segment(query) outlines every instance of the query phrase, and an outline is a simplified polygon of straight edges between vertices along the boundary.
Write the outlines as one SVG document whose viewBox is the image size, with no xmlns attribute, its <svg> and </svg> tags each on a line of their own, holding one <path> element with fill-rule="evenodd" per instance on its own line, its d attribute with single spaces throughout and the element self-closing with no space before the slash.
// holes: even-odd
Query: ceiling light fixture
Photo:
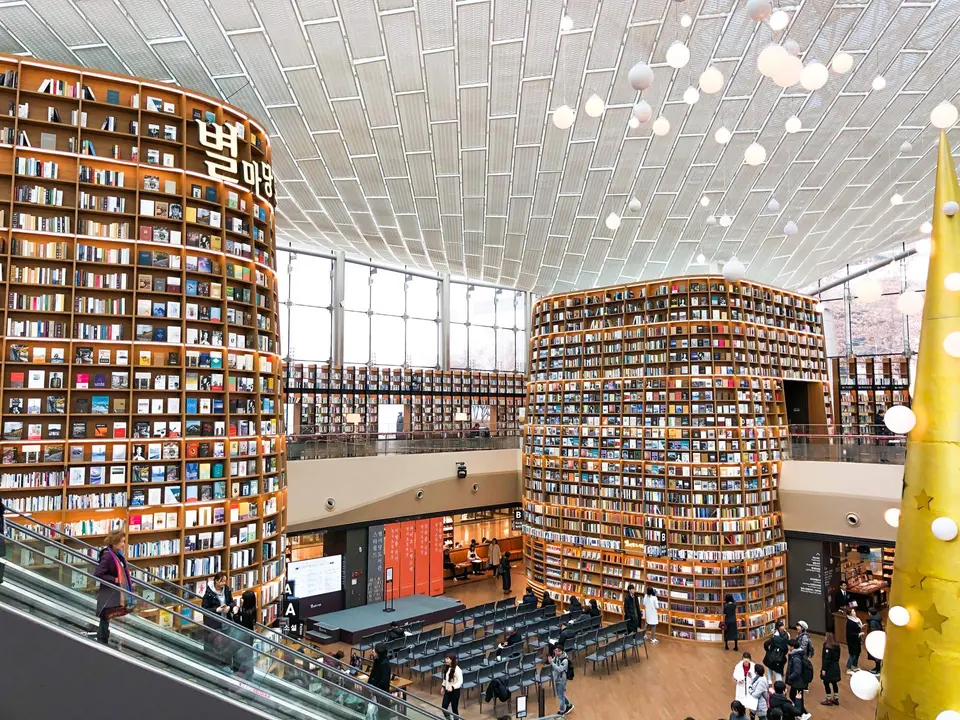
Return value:
<svg viewBox="0 0 960 720">
<path fill-rule="evenodd" d="M 654 74 L 652 68 L 644 62 L 638 62 L 632 67 L 628 73 L 628 81 L 633 89 L 640 91 L 648 90 L 652 85 L 654 80 Z"/>
<path fill-rule="evenodd" d="M 780 212 L 780 204 L 775 198 L 771 198 L 766 207 L 769 212 L 776 213 Z"/>
<path fill-rule="evenodd" d="M 652 129 L 654 134 L 660 136 L 666 135 L 670 130 L 670 123 L 665 117 L 661 115 L 653 122 Z"/>
<path fill-rule="evenodd" d="M 675 41 L 666 52 L 666 60 L 669 65 L 675 69 L 680 69 L 686 66 L 690 59 L 690 51 L 686 45 L 679 41 Z"/>
<path fill-rule="evenodd" d="M 641 98 L 633 107 L 632 116 L 635 119 L 640 123 L 645 123 L 652 117 L 652 109 L 648 102 Z"/>
<path fill-rule="evenodd" d="M 795 56 L 799 55 L 800 49 L 799 44 L 795 40 L 789 39 L 784 42 L 783 46 L 788 53 Z"/>
<path fill-rule="evenodd" d="M 761 22 L 769 17 L 773 11 L 771 0 L 748 0 L 746 4 L 746 11 L 749 18 L 757 22 Z"/>
<path fill-rule="evenodd" d="M 897 304 L 898 308 L 903 315 L 914 315 L 918 314 L 922 311 L 924 303 L 924 296 L 921 292 L 907 290 L 898 297 Z"/>
<path fill-rule="evenodd" d="M 711 215 L 706 218 L 706 223 L 709 225 L 715 225 L 717 222 L 717 218 L 713 215 Z"/>
<path fill-rule="evenodd" d="M 803 88 L 809 91 L 815 91 L 820 89 L 825 86 L 829 78 L 829 70 L 821 63 L 816 61 L 812 61 L 803 68 L 800 79 L 800 83 Z"/>
<path fill-rule="evenodd" d="M 692 24 L 692 17 L 688 14 L 683 14 L 680 19 L 680 23 L 681 27 L 685 28 L 689 28 Z"/>
<path fill-rule="evenodd" d="M 745 275 L 745 267 L 742 262 L 737 259 L 734 255 L 723 265 L 722 272 L 725 279 L 731 282 L 737 282 L 743 279 Z"/>
<path fill-rule="evenodd" d="M 787 133 L 794 134 L 802 129 L 802 122 L 799 117 L 795 115 L 788 118 L 785 123 L 785 129 Z"/>
<path fill-rule="evenodd" d="M 560 25 L 560 30 L 564 32 L 568 32 L 572 30 L 574 26 L 574 22 L 572 18 L 568 15 L 564 15 L 561 20 Z"/>
<path fill-rule="evenodd" d="M 684 91 L 683 95 L 683 99 L 686 104 L 690 105 L 694 105 L 698 102 L 700 98 L 700 94 L 698 90 L 694 87 L 690 86 Z"/>
<path fill-rule="evenodd" d="M 724 145 L 728 143 L 731 139 L 732 135 L 731 131 L 724 126 L 721 126 L 716 132 L 714 137 L 717 143 Z"/>
<path fill-rule="evenodd" d="M 621 218 L 615 213 L 610 213 L 605 219 L 605 224 L 607 228 L 614 231 L 618 229 L 621 223 Z"/>
<path fill-rule="evenodd" d="M 957 122 L 958 116 L 958 110 L 954 105 L 945 101 L 935 107 L 930 114 L 931 123 L 938 129 L 947 129 L 953 126 Z"/>
<path fill-rule="evenodd" d="M 724 77 L 721 71 L 715 67 L 709 65 L 700 76 L 698 84 L 701 91 L 707 94 L 714 94 L 722 89 L 724 81 Z"/>
<path fill-rule="evenodd" d="M 701 197 L 700 201 L 700 205 L 703 207 L 708 207 L 710 204 L 710 198 L 705 195 Z"/>
<path fill-rule="evenodd" d="M 874 91 L 879 91 L 883 90 L 886 86 L 886 79 L 882 76 L 876 76 L 872 82 L 872 87 Z"/>
<path fill-rule="evenodd" d="M 783 230 L 784 235 L 788 236 L 788 237 L 796 235 L 798 232 L 798 226 L 794 221 L 790 220 L 784 225 Z"/>
<path fill-rule="evenodd" d="M 696 264 L 701 265 L 706 264 L 706 259 L 704 253 L 700 253 L 696 256 L 695 260 Z"/>
<path fill-rule="evenodd" d="M 640 127 L 640 121 L 635 117 L 631 115 L 628 121 L 628 125 L 630 129 L 636 129 Z"/>
<path fill-rule="evenodd" d="M 726 228 L 732 225 L 733 218 L 728 215 L 722 215 L 719 219 L 720 226 Z"/>
<path fill-rule="evenodd" d="M 642 203 L 637 197 L 632 197 L 628 204 L 628 209 L 633 212 L 639 212 L 642 208 Z"/>
<path fill-rule="evenodd" d="M 758 69 L 765 77 L 772 78 L 789 54 L 781 45 L 773 43 L 766 46 L 759 54 L 757 60 Z"/>
<path fill-rule="evenodd" d="M 755 141 L 745 149 L 744 156 L 744 161 L 751 166 L 756 166 L 762 164 L 766 159 L 766 151 L 764 147 Z"/>
<path fill-rule="evenodd" d="M 774 82 L 780 87 L 786 89 L 800 82 L 804 69 L 803 61 L 798 57 L 791 55 L 784 50 L 782 58 L 778 67 L 773 76 Z"/>
<path fill-rule="evenodd" d="M 575 114 L 572 108 L 565 104 L 556 108 L 552 114 L 552 120 L 554 125 L 559 129 L 565 130 L 570 128 L 574 122 L 575 118 Z"/>
<path fill-rule="evenodd" d="M 603 113 L 606 107 L 604 101 L 595 92 L 587 100 L 584 106 L 584 109 L 587 115 L 594 118 L 600 117 Z"/>
<path fill-rule="evenodd" d="M 784 10 L 777 10 L 770 16 L 769 21 L 770 28 L 775 32 L 779 32 L 785 29 L 789 25 L 790 17 Z"/>
<path fill-rule="evenodd" d="M 920 228 L 920 232 L 925 233 L 923 234 L 928 234 L 932 233 L 932 224 L 928 221 L 926 221 L 921 224 Z"/>
<path fill-rule="evenodd" d="M 854 284 L 853 288 L 854 294 L 856 298 L 865 302 L 874 302 L 880 299 L 882 295 L 882 288 L 879 282 L 872 278 L 868 277 L 863 279 L 858 283 Z"/>
<path fill-rule="evenodd" d="M 830 65 L 830 69 L 837 74 L 844 74 L 852 68 L 853 62 L 853 58 L 849 53 L 841 51 L 835 54 Z"/>
<path fill-rule="evenodd" d="M 896 206 L 901 205 L 904 200 L 901 194 L 895 193 L 890 197 L 889 201 L 891 205 Z"/>
<path fill-rule="evenodd" d="M 911 143 L 905 140 L 900 147 L 900 153 L 908 153 L 912 151 L 913 147 Z"/>
</svg>

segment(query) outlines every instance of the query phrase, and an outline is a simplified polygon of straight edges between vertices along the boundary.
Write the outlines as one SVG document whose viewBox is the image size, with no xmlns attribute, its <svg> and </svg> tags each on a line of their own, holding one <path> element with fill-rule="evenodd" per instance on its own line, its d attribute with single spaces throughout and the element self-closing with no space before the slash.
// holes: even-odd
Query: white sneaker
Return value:
<svg viewBox="0 0 960 720">
<path fill-rule="evenodd" d="M 852 669 L 847 669 L 846 672 L 846 674 L 851 676 L 855 674 L 856 671 Z"/>
<path fill-rule="evenodd" d="M 812 713 L 807 712 L 801 716 L 801 720 L 808 720 L 812 717 Z"/>
<path fill-rule="evenodd" d="M 659 640 L 655 638 L 652 638 L 650 643 L 657 644 L 659 643 Z"/>
</svg>

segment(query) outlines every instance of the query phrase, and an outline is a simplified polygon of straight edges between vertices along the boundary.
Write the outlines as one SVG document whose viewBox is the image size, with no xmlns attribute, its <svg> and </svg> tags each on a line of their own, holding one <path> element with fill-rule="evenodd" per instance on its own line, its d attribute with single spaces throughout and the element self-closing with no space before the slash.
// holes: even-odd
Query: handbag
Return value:
<svg viewBox="0 0 960 720">
<path fill-rule="evenodd" d="M 105 608 L 102 613 L 102 616 L 108 619 L 115 619 L 126 615 L 130 613 L 131 609 L 125 606 L 118 606 L 120 607 Z"/>
<path fill-rule="evenodd" d="M 753 712 L 757 711 L 759 702 L 759 698 L 748 694 L 742 698 L 742 703 L 747 710 Z"/>
</svg>

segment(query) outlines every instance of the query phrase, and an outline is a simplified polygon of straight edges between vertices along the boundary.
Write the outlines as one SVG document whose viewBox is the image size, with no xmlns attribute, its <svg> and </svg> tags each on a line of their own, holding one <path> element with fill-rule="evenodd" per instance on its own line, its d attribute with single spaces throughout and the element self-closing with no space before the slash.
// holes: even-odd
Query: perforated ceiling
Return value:
<svg viewBox="0 0 960 720">
<path fill-rule="evenodd" d="M 772 39 L 769 25 L 752 22 L 735 0 L 510 0 L 453 2 L 449 0 L 30 0 L 0 5 L 0 50 L 171 81 L 227 99 L 261 118 L 274 136 L 275 172 L 280 179 L 278 225 L 283 240 L 544 292 L 688 272 L 699 252 L 716 262 L 738 254 L 750 277 L 790 287 L 803 286 L 852 260 L 914 238 L 931 209 L 935 132 L 927 120 L 933 106 L 958 94 L 960 19 L 955 0 L 926 2 L 801 0 L 781 7 L 790 14 L 790 26 L 773 37 L 796 40 L 803 58 L 827 62 L 840 48 L 854 55 L 854 68 L 815 92 L 780 88 L 757 72 L 756 55 Z M 653 136 L 650 122 L 633 131 L 626 125 L 637 94 L 627 84 L 627 72 L 639 59 L 653 63 L 656 82 L 643 96 L 672 126 L 666 137 Z M 711 62 L 726 76 L 723 91 L 688 107 L 681 96 Z M 680 71 L 665 65 L 665 51 L 677 38 L 689 44 L 692 61 Z M 563 102 L 580 110 L 570 130 L 557 130 L 548 113 Z M 756 140 L 768 150 L 764 165 L 744 165 L 743 150 Z M 594 92 L 610 103 L 602 118 L 590 118 L 581 107 Z M 714 142 L 714 131 L 724 124 L 735 133 L 726 147 Z M 794 113 L 804 122 L 801 132 L 786 135 L 783 122 Z M 707 225 L 706 217 L 733 215 L 731 226 Z M 603 223 L 611 211 L 624 217 L 614 232 Z M 786 238 L 781 230 L 790 219 L 800 231 Z M 571 32 L 559 30 L 564 13 L 574 21 Z M 886 77 L 886 89 L 870 89 L 877 74 Z M 626 208 L 632 196 L 643 203 L 639 213 Z M 782 205 L 778 214 L 766 209 L 771 196 Z M 691 28 L 680 26 L 683 13 L 693 16 Z M 904 204 L 890 205 L 893 193 L 903 195 Z"/>
</svg>

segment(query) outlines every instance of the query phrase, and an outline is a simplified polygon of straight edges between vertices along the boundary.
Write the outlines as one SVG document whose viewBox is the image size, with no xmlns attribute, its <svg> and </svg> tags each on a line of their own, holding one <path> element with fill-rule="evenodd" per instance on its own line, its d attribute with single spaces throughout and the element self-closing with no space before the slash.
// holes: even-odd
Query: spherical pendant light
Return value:
<svg viewBox="0 0 960 720">
<path fill-rule="evenodd" d="M 789 23 L 790 17 L 784 10 L 777 10 L 770 16 L 769 23 L 771 29 L 775 32 L 779 32 L 785 29 Z"/>
<path fill-rule="evenodd" d="M 920 232 L 925 233 L 923 234 L 928 234 L 932 233 L 932 224 L 928 221 L 926 221 L 921 224 L 920 228 Z"/>
<path fill-rule="evenodd" d="M 784 48 L 778 44 L 773 43 L 765 47 L 758 55 L 757 62 L 759 71 L 766 77 L 772 78 L 786 58 L 790 56 Z"/>
<path fill-rule="evenodd" d="M 901 512 L 899 508 L 890 508 L 884 512 L 884 519 L 887 524 L 895 528 L 899 526 L 900 516 Z"/>
<path fill-rule="evenodd" d="M 783 44 L 785 50 L 790 54 L 795 56 L 799 55 L 800 49 L 799 44 L 795 40 L 789 39 Z"/>
<path fill-rule="evenodd" d="M 721 227 L 730 227 L 733 220 L 731 216 L 727 215 L 722 215 L 719 219 L 719 223 Z"/>
<path fill-rule="evenodd" d="M 722 272 L 725 279 L 731 282 L 737 282 L 743 279 L 745 275 L 745 265 L 735 257 L 732 257 L 723 265 Z"/>
<path fill-rule="evenodd" d="M 684 91 L 683 95 L 683 99 L 686 104 L 690 105 L 694 105 L 698 102 L 700 98 L 700 94 L 698 90 L 694 87 L 690 86 Z"/>
<path fill-rule="evenodd" d="M 804 69 L 803 62 L 797 57 L 790 55 L 784 50 L 785 59 L 781 59 L 780 63 L 773 76 L 773 80 L 779 87 L 788 88 L 800 82 L 801 77 Z"/>
<path fill-rule="evenodd" d="M 705 195 L 701 197 L 700 201 L 700 205 L 703 207 L 708 207 L 710 204 L 710 198 Z"/>
<path fill-rule="evenodd" d="M 675 69 L 680 69 L 686 66 L 690 59 L 690 51 L 684 43 L 676 41 L 668 49 L 666 53 L 666 60 L 669 65 Z"/>
<path fill-rule="evenodd" d="M 724 80 L 722 72 L 716 67 L 710 66 L 701 74 L 698 82 L 700 90 L 707 94 L 713 94 L 721 90 L 723 86 Z"/>
<path fill-rule="evenodd" d="M 654 73 L 650 66 L 643 62 L 638 62 L 632 67 L 628 73 L 628 81 L 633 89 L 639 91 L 644 91 L 648 89 L 652 86 L 654 79 Z"/>
<path fill-rule="evenodd" d="M 716 224 L 717 222 L 717 218 L 713 215 L 711 215 L 706 218 L 706 223 L 711 226 Z"/>
<path fill-rule="evenodd" d="M 957 122 L 958 116 L 958 111 L 956 107 L 950 103 L 945 101 L 936 106 L 930 114 L 930 119 L 932 124 L 939 129 L 947 129 L 953 126 Z"/>
<path fill-rule="evenodd" d="M 886 86 L 886 79 L 882 76 L 876 76 L 872 82 L 872 87 L 874 91 L 879 91 L 883 90 Z"/>
<path fill-rule="evenodd" d="M 877 631 L 871 631 L 866 637 L 864 643 L 869 655 L 880 660 L 884 657 L 885 651 L 886 635 L 884 631 L 881 630 Z"/>
<path fill-rule="evenodd" d="M 681 27 L 685 28 L 689 28 L 692 24 L 692 17 L 688 14 L 683 14 L 680 19 L 680 23 Z"/>
<path fill-rule="evenodd" d="M 635 197 L 632 197 L 628 204 L 628 209 L 633 212 L 639 212 L 642 208 L 642 204 L 640 200 Z"/>
<path fill-rule="evenodd" d="M 640 127 L 640 121 L 635 117 L 631 115 L 628 121 L 628 127 L 631 129 L 636 129 Z"/>
<path fill-rule="evenodd" d="M 929 258 L 932 250 L 932 239 L 928 237 L 919 239 L 915 246 L 916 253 L 921 256 Z"/>
<path fill-rule="evenodd" d="M 561 31 L 568 32 L 572 30 L 574 26 L 574 22 L 572 18 L 568 15 L 564 15 L 561 20 L 560 27 Z"/>
<path fill-rule="evenodd" d="M 766 159 L 766 152 L 762 145 L 756 142 L 754 142 L 745 149 L 744 156 L 745 163 L 752 166 L 756 166 L 762 164 Z"/>
<path fill-rule="evenodd" d="M 645 123 L 652 117 L 652 109 L 648 102 L 641 98 L 633 107 L 632 116 L 640 123 Z"/>
<path fill-rule="evenodd" d="M 773 11 L 771 0 L 748 0 L 746 4 L 746 12 L 749 18 L 756 22 L 761 22 L 770 16 Z"/>
<path fill-rule="evenodd" d="M 840 74 L 844 74 L 852 68 L 853 62 L 852 56 L 848 53 L 841 51 L 834 55 L 830 67 L 833 72 Z"/>
<path fill-rule="evenodd" d="M 960 207 L 957 202 L 951 200 L 944 203 L 943 207 L 943 211 L 946 215 L 951 217 L 957 214 L 958 210 L 960 210 Z"/>
<path fill-rule="evenodd" d="M 621 223 L 621 218 L 615 213 L 610 213 L 605 220 L 605 224 L 607 228 L 614 231 L 618 229 Z"/>
<path fill-rule="evenodd" d="M 700 253 L 696 256 L 695 260 L 696 264 L 701 265 L 702 265 L 706 263 L 706 259 L 704 253 Z"/>
<path fill-rule="evenodd" d="M 780 204 L 775 198 L 771 198 L 766 207 L 768 212 L 774 213 L 778 213 L 780 210 Z"/>
<path fill-rule="evenodd" d="M 897 304 L 898 308 L 903 315 L 915 315 L 922 311 L 924 303 L 924 295 L 915 291 L 905 291 L 898 297 Z"/>
<path fill-rule="evenodd" d="M 903 606 L 896 605 L 891 607 L 888 612 L 888 618 L 893 625 L 900 627 L 906 626 L 910 620 L 910 612 Z"/>
<path fill-rule="evenodd" d="M 880 683 L 879 678 L 871 673 L 864 670 L 858 670 L 850 678 L 850 686 L 852 693 L 862 700 L 872 700 L 877 697 L 880 691 Z"/>
<path fill-rule="evenodd" d="M 785 123 L 785 128 L 786 132 L 792 134 L 797 132 L 802 129 L 802 122 L 799 117 L 794 115 L 788 118 Z"/>
<path fill-rule="evenodd" d="M 856 298 L 864 302 L 876 302 L 882 295 L 882 288 L 879 282 L 872 278 L 867 277 L 854 284 L 852 289 Z"/>
<path fill-rule="evenodd" d="M 800 79 L 800 83 L 803 88 L 809 91 L 815 91 L 820 89 L 825 86 L 829 78 L 829 70 L 821 63 L 816 61 L 812 61 L 803 68 Z"/>
<path fill-rule="evenodd" d="M 555 109 L 552 114 L 552 120 L 554 125 L 560 129 L 567 129 L 571 127 L 575 119 L 575 114 L 572 108 L 564 104 Z"/>
<path fill-rule="evenodd" d="M 719 144 L 724 145 L 728 143 L 732 137 L 731 131 L 724 126 L 722 126 L 715 132 L 715 139 Z"/>
<path fill-rule="evenodd" d="M 795 236 L 798 232 L 798 226 L 794 221 L 790 220 L 785 225 L 783 228 L 783 232 L 785 236 Z"/>
<path fill-rule="evenodd" d="M 594 118 L 600 117 L 603 113 L 605 109 L 605 104 L 602 98 L 594 93 L 589 97 L 584 106 L 584 109 L 587 115 Z"/>
<path fill-rule="evenodd" d="M 916 417 L 913 411 L 908 407 L 904 405 L 893 405 L 886 410 L 883 416 L 883 420 L 886 427 L 893 433 L 902 435 L 910 432 L 916 426 Z"/>
<path fill-rule="evenodd" d="M 894 193 L 889 199 L 890 205 L 897 206 L 903 203 L 903 199 L 902 195 L 898 193 Z"/>
<path fill-rule="evenodd" d="M 652 129 L 654 134 L 660 136 L 666 135 L 670 129 L 670 123 L 664 116 L 660 116 L 653 122 Z"/>
<path fill-rule="evenodd" d="M 906 141 L 901 144 L 900 149 L 900 153 L 908 153 L 912 151 L 913 147 L 911 143 Z"/>
</svg>

